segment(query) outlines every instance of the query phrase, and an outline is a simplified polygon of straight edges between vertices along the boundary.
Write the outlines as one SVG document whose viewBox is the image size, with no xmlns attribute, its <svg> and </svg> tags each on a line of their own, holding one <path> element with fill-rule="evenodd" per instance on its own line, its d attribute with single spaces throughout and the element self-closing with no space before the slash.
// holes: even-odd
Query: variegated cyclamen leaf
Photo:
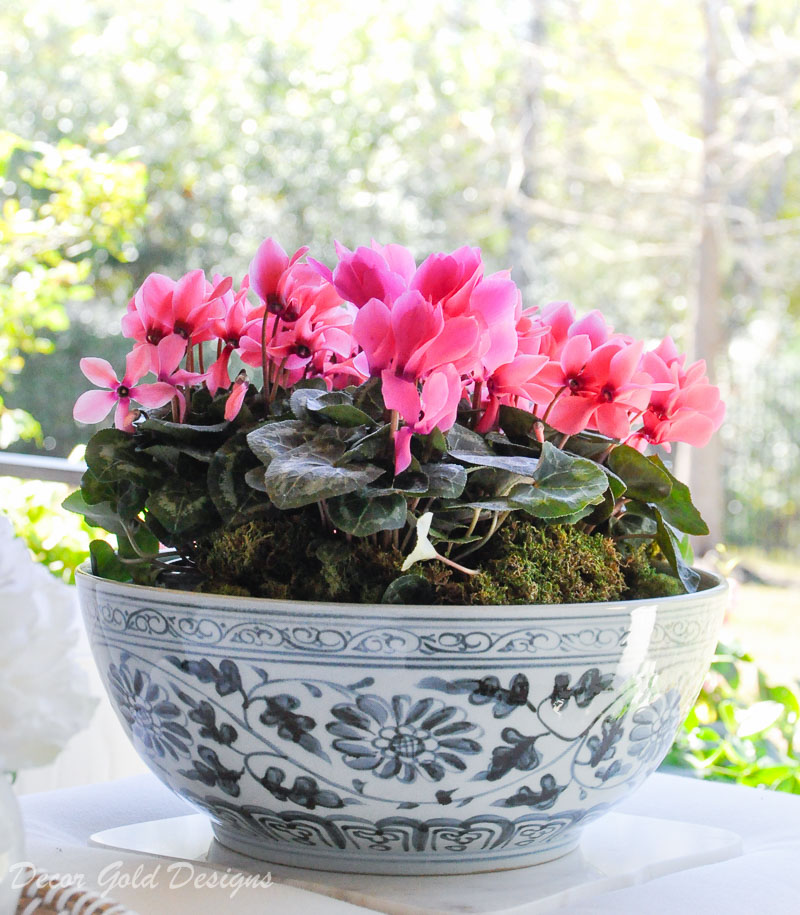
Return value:
<svg viewBox="0 0 800 915">
<path fill-rule="evenodd" d="M 335 462 L 344 453 L 344 446 L 335 442 L 315 442 L 299 447 L 280 457 L 273 459 L 267 468 L 264 478 L 267 493 L 274 504 L 280 509 L 295 508 L 359 490 L 375 480 L 385 472 L 382 468 L 371 464 L 352 464 L 337 466 Z"/>
<path fill-rule="evenodd" d="M 267 466 L 274 458 L 287 453 L 311 440 L 315 435 L 317 430 L 312 426 L 299 420 L 286 420 L 268 423 L 250 432 L 247 436 L 247 442 L 248 446 L 255 456 Z"/>
<path fill-rule="evenodd" d="M 167 532 L 177 537 L 185 536 L 214 528 L 219 522 L 219 517 L 212 499 L 204 487 L 198 487 L 187 480 L 173 477 L 163 486 L 149 495 L 146 505 L 147 509 Z"/>
<path fill-rule="evenodd" d="M 546 441 L 543 446 L 541 458 L 532 483 L 517 484 L 510 492 L 508 498 L 515 508 L 523 510 L 535 517 L 547 519 L 555 519 L 581 512 L 588 506 L 600 503 L 609 484 L 605 473 L 595 462 L 567 454 Z"/>
<path fill-rule="evenodd" d="M 475 466 L 501 470 L 528 478 L 533 478 L 539 464 L 539 460 L 529 457 L 510 455 L 501 455 L 478 453 L 463 451 L 449 450 L 449 456 L 464 463 Z"/>
<path fill-rule="evenodd" d="M 358 537 L 362 537 L 385 530 L 399 530 L 405 525 L 407 514 L 406 500 L 403 495 L 396 493 L 375 498 L 367 498 L 356 492 L 331 499 L 328 503 L 328 513 L 334 527 Z"/>
<path fill-rule="evenodd" d="M 456 423 L 447 431 L 446 436 L 447 447 L 449 452 L 455 451 L 466 452 L 473 454 L 492 454 L 491 450 L 487 445 L 484 439 L 481 435 L 466 427 L 460 424 Z"/>
<path fill-rule="evenodd" d="M 425 496 L 449 499 L 458 498 L 462 494 L 467 482 L 467 473 L 460 464 L 441 462 L 421 465 L 421 470 L 428 479 L 428 486 Z"/>
</svg>

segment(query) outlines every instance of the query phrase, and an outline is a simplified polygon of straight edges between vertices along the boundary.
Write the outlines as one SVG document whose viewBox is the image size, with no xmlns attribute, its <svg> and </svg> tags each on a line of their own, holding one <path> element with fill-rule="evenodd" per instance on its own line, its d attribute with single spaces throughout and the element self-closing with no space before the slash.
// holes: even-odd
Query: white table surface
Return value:
<svg viewBox="0 0 800 915">
<path fill-rule="evenodd" d="M 89 847 L 89 835 L 108 828 L 194 812 L 150 775 L 114 782 L 22 797 L 21 802 L 27 837 L 26 857 L 39 869 L 52 874 L 84 875 L 87 885 L 108 890 L 109 896 L 144 915 L 248 915 L 265 912 L 293 915 L 363 915 L 367 909 L 295 888 L 275 884 L 266 888 L 242 888 L 232 900 L 228 888 L 196 888 L 194 879 L 181 889 L 170 888 L 164 860 Z M 657 774 L 632 797 L 617 808 L 618 812 L 686 821 L 731 830 L 743 836 L 744 854 L 723 862 L 699 867 L 606 894 L 562 911 L 595 915 L 672 915 L 683 911 L 733 914 L 762 912 L 771 915 L 800 915 L 800 797 Z M 138 873 L 138 883 L 149 875 L 156 887 L 115 885 L 112 878 L 133 879 Z M 486 874 L 486 880 L 502 878 L 498 874 Z M 198 865 L 195 876 L 206 872 Z"/>
</svg>

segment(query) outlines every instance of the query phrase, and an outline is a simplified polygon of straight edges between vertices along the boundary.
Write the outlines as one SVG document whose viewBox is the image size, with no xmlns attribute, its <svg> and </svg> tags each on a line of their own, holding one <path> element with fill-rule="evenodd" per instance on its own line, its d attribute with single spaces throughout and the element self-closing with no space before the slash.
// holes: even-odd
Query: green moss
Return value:
<svg viewBox="0 0 800 915">
<path fill-rule="evenodd" d="M 622 597 L 626 599 L 645 599 L 675 595 L 686 593 L 679 579 L 658 569 L 660 556 L 650 547 L 644 544 L 629 553 L 622 559 L 621 566 L 626 585 Z"/>
<path fill-rule="evenodd" d="M 610 538 L 581 532 L 576 526 L 540 525 L 521 517 L 509 519 L 483 550 L 470 556 L 467 564 L 480 572 L 469 578 L 436 561 L 421 563 L 412 570 L 432 583 L 433 603 L 477 605 L 588 602 L 683 593 L 679 581 L 656 570 L 647 551 L 643 547 L 626 556 L 621 555 Z M 388 585 L 399 576 L 403 557 L 396 548 L 378 548 L 368 539 L 322 536 L 317 511 L 304 510 L 283 512 L 227 530 L 221 530 L 197 545 L 194 557 L 206 592 L 290 599 L 367 603 L 379 602 Z"/>
</svg>

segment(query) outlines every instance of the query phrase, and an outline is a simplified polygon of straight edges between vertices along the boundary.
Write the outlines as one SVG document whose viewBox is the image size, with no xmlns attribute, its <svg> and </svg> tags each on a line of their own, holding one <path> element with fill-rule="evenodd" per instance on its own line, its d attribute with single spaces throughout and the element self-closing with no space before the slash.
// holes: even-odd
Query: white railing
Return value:
<svg viewBox="0 0 800 915">
<path fill-rule="evenodd" d="M 86 468 L 84 464 L 69 461 L 61 458 L 0 452 L 0 476 L 7 476 L 23 479 L 27 479 L 66 483 L 75 487 L 79 486 L 82 475 Z"/>
</svg>

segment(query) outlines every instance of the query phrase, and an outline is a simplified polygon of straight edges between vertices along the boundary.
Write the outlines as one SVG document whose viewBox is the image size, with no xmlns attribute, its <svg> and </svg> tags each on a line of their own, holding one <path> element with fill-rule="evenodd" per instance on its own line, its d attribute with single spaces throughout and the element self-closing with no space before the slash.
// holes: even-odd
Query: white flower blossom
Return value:
<svg viewBox="0 0 800 915">
<path fill-rule="evenodd" d="M 407 571 L 415 562 L 437 558 L 440 556 L 428 537 L 433 517 L 433 512 L 426 512 L 417 520 L 416 527 L 417 540 L 415 548 L 406 558 L 401 567 L 401 571 Z"/>
<path fill-rule="evenodd" d="M 70 738 L 88 724 L 98 701 L 90 695 L 88 675 L 78 661 L 76 649 L 81 635 L 74 589 L 58 581 L 43 567 L 32 560 L 23 541 L 17 538 L 8 519 L 0 512 L 0 773 L 51 763 Z"/>
</svg>

